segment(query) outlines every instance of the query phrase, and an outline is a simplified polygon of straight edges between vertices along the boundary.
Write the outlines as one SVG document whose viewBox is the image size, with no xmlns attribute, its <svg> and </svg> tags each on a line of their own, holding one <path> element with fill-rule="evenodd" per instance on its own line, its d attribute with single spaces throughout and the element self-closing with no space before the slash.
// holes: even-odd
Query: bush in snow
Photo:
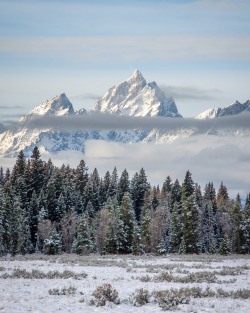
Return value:
<svg viewBox="0 0 250 313">
<path fill-rule="evenodd" d="M 139 289 L 137 289 L 134 294 L 130 297 L 130 302 L 135 306 L 141 306 L 146 304 L 149 303 L 150 294 L 149 294 L 148 290 L 141 288 Z"/>
<path fill-rule="evenodd" d="M 92 295 L 96 298 L 93 301 L 96 306 L 103 306 L 107 304 L 105 303 L 112 302 L 116 304 L 118 304 L 119 303 L 118 294 L 117 290 L 112 287 L 111 284 L 104 284 L 99 286 L 98 286 L 96 290 L 95 290 Z"/>
<path fill-rule="evenodd" d="M 57 288 L 49 289 L 48 293 L 51 295 L 75 295 L 77 289 L 75 287 L 71 286 L 67 288 L 65 287 L 64 287 L 61 289 Z"/>
</svg>

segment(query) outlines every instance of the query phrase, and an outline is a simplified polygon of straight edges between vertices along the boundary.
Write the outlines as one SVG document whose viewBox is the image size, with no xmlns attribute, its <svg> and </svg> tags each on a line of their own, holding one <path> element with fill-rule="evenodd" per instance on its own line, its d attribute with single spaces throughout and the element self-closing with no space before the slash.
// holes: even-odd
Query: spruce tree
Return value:
<svg viewBox="0 0 250 313">
<path fill-rule="evenodd" d="M 243 246 L 242 248 L 243 242 L 243 232 L 241 227 L 242 221 L 242 211 L 241 200 L 239 194 L 237 194 L 236 200 L 234 205 L 233 208 L 232 214 L 233 224 L 233 251 L 237 253 L 238 253 L 242 252 Z"/>
<path fill-rule="evenodd" d="M 199 251 L 199 212 L 198 207 L 195 201 L 195 196 L 196 195 L 192 194 L 188 197 L 185 196 L 190 193 L 186 191 L 184 186 L 183 190 L 182 203 L 182 212 L 183 226 L 182 231 L 183 235 L 181 245 L 182 252 L 189 253 L 198 253 Z"/>
<path fill-rule="evenodd" d="M 241 228 L 243 235 L 243 245 L 242 249 L 244 253 L 250 253 L 250 193 L 249 193 L 246 198 L 245 206 L 243 212 L 243 214 L 241 222 Z"/>
<path fill-rule="evenodd" d="M 129 175 L 126 169 L 125 169 L 122 173 L 118 183 L 118 193 L 117 197 L 118 199 L 118 203 L 121 204 L 123 197 L 125 193 L 130 193 L 130 184 Z"/>
<path fill-rule="evenodd" d="M 76 239 L 74 244 L 74 248 L 77 254 L 85 255 L 90 253 L 93 244 L 91 240 L 91 231 L 89 223 L 89 215 L 88 217 L 87 213 L 83 213 L 79 220 L 77 231 Z"/>
<path fill-rule="evenodd" d="M 131 195 L 133 202 L 136 217 L 137 221 L 141 221 L 140 220 L 141 211 L 143 207 L 144 206 L 146 193 L 149 191 L 150 187 L 149 183 L 148 183 L 146 174 L 144 169 L 142 168 L 139 173 L 140 174 L 136 173 L 132 179 L 131 184 Z"/>
<path fill-rule="evenodd" d="M 120 208 L 120 217 L 122 229 L 121 230 L 122 235 L 120 247 L 119 252 L 122 253 L 128 253 L 132 252 L 132 248 L 134 237 L 133 239 L 134 234 L 134 230 L 136 222 L 135 215 L 133 207 L 131 198 L 129 193 L 124 193 L 124 194 Z"/>
</svg>

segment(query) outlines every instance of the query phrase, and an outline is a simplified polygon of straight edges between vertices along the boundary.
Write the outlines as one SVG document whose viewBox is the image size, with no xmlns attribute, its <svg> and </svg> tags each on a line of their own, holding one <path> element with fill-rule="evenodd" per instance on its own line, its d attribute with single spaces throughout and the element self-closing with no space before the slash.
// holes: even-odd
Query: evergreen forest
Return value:
<svg viewBox="0 0 250 313">
<path fill-rule="evenodd" d="M 96 252 L 102 254 L 126 254 L 131 253 L 136 255 L 148 253 L 158 254 L 171 253 L 218 253 L 222 254 L 237 253 L 250 253 L 250 192 L 246 198 L 243 206 L 239 193 L 235 199 L 230 198 L 226 187 L 222 182 L 217 193 L 212 182 L 208 182 L 203 191 L 199 185 L 193 181 L 190 171 L 186 172 L 183 182 L 173 181 L 168 175 L 161 186 L 151 186 L 143 168 L 130 178 L 125 168 L 119 177 L 116 167 L 111 172 L 107 171 L 104 177 L 100 177 L 96 168 L 91 174 L 83 159 L 75 169 L 65 165 L 58 167 L 53 164 L 51 160 L 43 161 L 38 148 L 35 147 L 30 158 L 26 159 L 22 150 L 18 155 L 13 170 L 0 168 L 0 256 L 22 254 L 38 252 L 48 254 L 70 253 L 87 254 Z"/>
</svg>

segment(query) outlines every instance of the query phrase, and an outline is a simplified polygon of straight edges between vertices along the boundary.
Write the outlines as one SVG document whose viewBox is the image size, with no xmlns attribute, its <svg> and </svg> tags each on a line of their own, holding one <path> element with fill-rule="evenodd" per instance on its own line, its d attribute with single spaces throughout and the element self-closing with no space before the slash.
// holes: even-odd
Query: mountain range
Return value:
<svg viewBox="0 0 250 313">
<path fill-rule="evenodd" d="M 21 149 L 28 157 L 34 147 L 38 146 L 41 152 L 46 152 L 53 153 L 64 150 L 73 150 L 84 151 L 86 140 L 101 140 L 121 142 L 127 143 L 132 142 L 141 142 L 145 143 L 150 142 L 156 143 L 171 142 L 179 138 L 188 137 L 200 134 L 200 131 L 194 128 L 182 128 L 175 130 L 152 129 L 146 131 L 141 129 L 119 130 L 112 129 L 95 131 L 91 130 L 73 131 L 58 131 L 48 127 L 43 129 L 37 128 L 30 128 L 27 126 L 29 121 L 37 117 L 54 116 L 72 116 L 86 115 L 99 112 L 137 117 L 182 118 L 172 97 L 167 97 L 159 87 L 156 82 L 147 83 L 142 74 L 137 69 L 130 78 L 116 86 L 111 87 L 105 95 L 95 103 L 90 112 L 84 109 L 75 111 L 72 104 L 64 93 L 55 97 L 51 100 L 42 103 L 20 119 L 18 126 L 12 129 L 6 130 L 0 126 L 0 155 L 11 157 L 15 157 Z M 196 118 L 200 120 L 215 119 L 219 117 L 227 117 L 250 111 L 250 101 L 248 100 L 244 103 L 236 102 L 224 108 L 215 108 L 209 109 L 199 114 Z M 222 131 L 218 129 L 211 129 L 204 134 L 209 135 L 225 136 L 227 135 L 238 136 L 250 136 L 249 131 L 243 129 L 230 127 Z"/>
</svg>

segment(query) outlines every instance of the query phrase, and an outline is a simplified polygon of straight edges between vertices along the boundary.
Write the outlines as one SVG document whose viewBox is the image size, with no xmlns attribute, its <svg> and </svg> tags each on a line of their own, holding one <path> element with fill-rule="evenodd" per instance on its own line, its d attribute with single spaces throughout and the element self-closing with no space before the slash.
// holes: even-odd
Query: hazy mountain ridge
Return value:
<svg viewBox="0 0 250 313">
<path fill-rule="evenodd" d="M 85 143 L 88 140 L 100 140 L 121 142 L 128 143 L 138 142 L 147 143 L 159 143 L 170 142 L 183 138 L 202 133 L 196 129 L 188 128 L 183 127 L 177 130 L 164 130 L 154 129 L 147 131 L 139 129 L 135 129 L 120 131 L 121 130 L 81 131 L 57 131 L 51 128 L 43 129 L 31 129 L 27 126 L 29 121 L 38 117 L 45 116 L 76 116 L 89 114 L 85 108 L 75 111 L 72 104 L 64 93 L 42 103 L 20 119 L 20 123 L 17 129 L 8 130 L 0 134 L 0 154 L 6 156 L 16 156 L 21 149 L 26 155 L 30 155 L 31 152 L 36 145 L 40 147 L 41 151 L 54 152 L 65 150 L 73 150 L 84 151 Z M 147 83 L 141 73 L 137 70 L 129 79 L 121 83 L 116 87 L 112 86 L 103 97 L 96 102 L 90 113 L 100 112 L 137 117 L 161 117 L 182 118 L 172 97 L 167 97 L 155 82 Z M 230 116 L 250 111 L 250 102 L 249 100 L 244 103 L 236 102 L 224 108 L 215 108 L 206 110 L 197 116 L 196 119 L 211 119 L 219 117 Z M 203 134 L 225 136 L 229 135 L 236 136 L 250 136 L 249 130 L 235 129 L 231 128 L 221 131 L 214 128 Z"/>
</svg>

